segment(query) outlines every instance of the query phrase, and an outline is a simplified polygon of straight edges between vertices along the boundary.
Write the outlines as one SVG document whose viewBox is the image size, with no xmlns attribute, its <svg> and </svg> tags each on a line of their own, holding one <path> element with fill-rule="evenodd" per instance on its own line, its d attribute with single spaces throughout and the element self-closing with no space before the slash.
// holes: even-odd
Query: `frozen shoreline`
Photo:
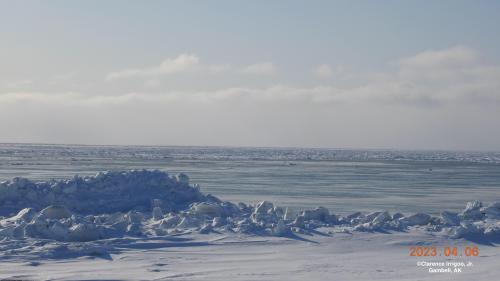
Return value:
<svg viewBox="0 0 500 281">
<path fill-rule="evenodd" d="M 0 183 L 0 215 L 6 216 L 0 219 L 0 265 L 36 266 L 40 264 L 56 264 L 65 259 L 86 267 L 90 260 L 118 260 L 126 253 L 135 255 L 149 250 L 160 251 L 178 247 L 187 248 L 229 246 L 243 252 L 256 247 L 252 241 L 259 240 L 278 251 L 283 251 L 289 244 L 299 248 L 304 244 L 323 244 L 327 247 L 339 247 L 344 250 L 357 247 L 357 239 L 375 239 L 383 251 L 389 250 L 386 244 L 396 237 L 403 237 L 411 243 L 419 243 L 428 239 L 439 239 L 454 243 L 468 241 L 485 245 L 500 242 L 500 203 L 492 203 L 486 206 L 477 201 L 469 202 L 461 213 L 443 211 L 438 217 L 422 213 L 404 215 L 400 213 L 391 214 L 385 211 L 366 213 L 357 212 L 346 216 L 336 215 L 321 207 L 293 214 L 267 201 L 254 205 L 238 204 L 222 201 L 214 196 L 201 193 L 198 185 L 191 185 L 187 176 L 183 174 L 172 176 L 160 171 L 134 170 L 120 172 L 104 172 L 91 177 L 75 177 L 68 180 L 44 182 L 35 182 L 20 178 Z M 338 246 L 330 246 L 338 242 L 338 237 L 345 237 Z M 227 240 L 237 239 L 238 248 Z M 313 246 L 305 251 L 318 251 Z M 313 256 L 320 253 L 304 253 Z M 65 274 L 72 274 L 66 268 Z M 173 259 L 176 254 L 169 254 Z"/>
<path fill-rule="evenodd" d="M 413 227 L 422 227 L 431 232 L 439 233 L 454 238 L 470 238 L 494 241 L 500 239 L 500 202 L 495 202 L 485 206 L 479 201 L 470 201 L 461 213 L 442 211 L 439 217 L 423 213 L 412 214 L 390 213 L 386 211 L 366 213 L 356 212 L 346 216 L 331 214 L 328 209 L 321 207 L 294 214 L 267 201 L 263 201 L 255 205 L 237 204 L 220 200 L 215 196 L 202 194 L 198 185 L 190 185 L 188 176 L 183 173 L 172 177 L 163 171 L 133 170 L 119 172 L 102 172 L 95 176 L 83 177 L 76 176 L 71 179 L 45 182 L 35 182 L 22 178 L 0 183 L 0 215 L 8 215 L 0 220 L 0 236 L 12 239 L 35 238 L 51 239 L 61 241 L 88 241 L 129 236 L 160 236 L 192 230 L 206 234 L 212 232 L 234 232 L 267 236 L 292 236 L 298 233 L 308 233 L 320 227 L 334 227 L 346 232 L 359 231 L 365 232 L 382 231 L 405 231 Z"/>
</svg>

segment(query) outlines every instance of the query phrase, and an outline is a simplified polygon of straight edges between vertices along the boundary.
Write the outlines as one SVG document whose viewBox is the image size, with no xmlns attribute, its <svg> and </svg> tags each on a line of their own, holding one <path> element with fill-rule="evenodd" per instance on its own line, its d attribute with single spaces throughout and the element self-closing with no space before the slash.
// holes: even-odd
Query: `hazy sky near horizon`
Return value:
<svg viewBox="0 0 500 281">
<path fill-rule="evenodd" d="M 0 142 L 31 142 L 97 144 L 188 145 L 287 146 L 365 148 L 492 150 L 500 149 L 500 1 L 6 1 L 0 0 Z"/>
</svg>

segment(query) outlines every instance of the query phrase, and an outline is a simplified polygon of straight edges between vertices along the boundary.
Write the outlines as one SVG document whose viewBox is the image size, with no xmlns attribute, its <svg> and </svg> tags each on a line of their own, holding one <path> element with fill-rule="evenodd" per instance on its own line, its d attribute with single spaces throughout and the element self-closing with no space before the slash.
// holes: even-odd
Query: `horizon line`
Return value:
<svg viewBox="0 0 500 281">
<path fill-rule="evenodd" d="M 0 142 L 0 145 L 29 145 L 52 146 L 68 146 L 107 147 L 163 147 L 208 148 L 220 148 L 263 149 L 300 149 L 323 150 L 354 150 L 377 151 L 404 151 L 427 152 L 467 152 L 496 153 L 500 153 L 500 150 L 462 149 L 430 149 L 408 148 L 370 148 L 348 147 L 343 147 L 299 146 L 261 146 L 239 145 L 195 145 L 163 144 L 150 144 L 152 145 L 144 144 L 94 144 L 72 143 L 63 143 L 41 142 Z"/>
</svg>

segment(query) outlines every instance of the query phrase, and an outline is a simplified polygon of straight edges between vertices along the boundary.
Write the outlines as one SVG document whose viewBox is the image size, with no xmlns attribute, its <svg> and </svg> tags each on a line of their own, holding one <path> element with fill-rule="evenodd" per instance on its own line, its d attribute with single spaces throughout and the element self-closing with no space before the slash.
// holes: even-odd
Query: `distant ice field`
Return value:
<svg viewBox="0 0 500 281">
<path fill-rule="evenodd" d="M 443 210 L 461 210 L 467 201 L 480 200 L 485 202 L 500 201 L 500 152 L 399 151 L 383 150 L 351 150 L 279 148 L 167 147 L 102 146 L 47 145 L 23 144 L 0 144 L 0 181 L 20 177 L 40 180 L 69 178 L 75 175 L 92 175 L 99 171 L 133 169 L 157 169 L 174 174 L 183 172 L 190 176 L 191 182 L 200 184 L 203 193 L 211 193 L 226 201 L 253 203 L 263 200 L 269 200 L 280 206 L 299 209 L 325 206 L 335 213 L 344 214 L 355 211 L 373 211 L 380 210 L 437 213 Z"/>
</svg>

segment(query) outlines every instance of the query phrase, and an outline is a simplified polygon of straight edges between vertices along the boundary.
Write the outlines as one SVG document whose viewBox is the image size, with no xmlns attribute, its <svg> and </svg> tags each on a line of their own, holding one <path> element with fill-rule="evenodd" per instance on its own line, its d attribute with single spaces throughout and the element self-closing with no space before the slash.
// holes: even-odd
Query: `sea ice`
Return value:
<svg viewBox="0 0 500 281">
<path fill-rule="evenodd" d="M 320 227 L 336 228 L 340 231 L 400 231 L 415 227 L 448 234 L 452 238 L 458 238 L 474 236 L 492 240 L 500 240 L 500 227 L 499 223 L 500 203 L 494 203 L 485 207 L 478 201 L 468 202 L 463 212 L 457 213 L 443 211 L 439 217 L 421 213 L 405 216 L 399 213 L 392 215 L 386 211 L 373 212 L 366 214 L 359 212 L 346 216 L 331 214 L 328 209 L 321 207 L 310 210 L 305 210 L 296 215 L 268 201 L 263 201 L 255 205 L 237 204 L 223 201 L 214 196 L 201 193 L 198 186 L 190 185 L 188 176 L 183 174 L 172 177 L 161 171 L 133 170 L 120 172 L 104 172 L 92 177 L 80 177 L 76 176 L 69 180 L 42 182 L 33 182 L 27 179 L 17 178 L 0 184 L 0 213 L 8 216 L 0 220 L 0 236 L 16 241 L 28 238 L 70 242 L 80 242 L 114 238 L 162 236 L 190 231 L 206 234 L 213 232 L 236 232 L 256 235 L 289 236 L 292 232 L 309 233 Z"/>
</svg>

